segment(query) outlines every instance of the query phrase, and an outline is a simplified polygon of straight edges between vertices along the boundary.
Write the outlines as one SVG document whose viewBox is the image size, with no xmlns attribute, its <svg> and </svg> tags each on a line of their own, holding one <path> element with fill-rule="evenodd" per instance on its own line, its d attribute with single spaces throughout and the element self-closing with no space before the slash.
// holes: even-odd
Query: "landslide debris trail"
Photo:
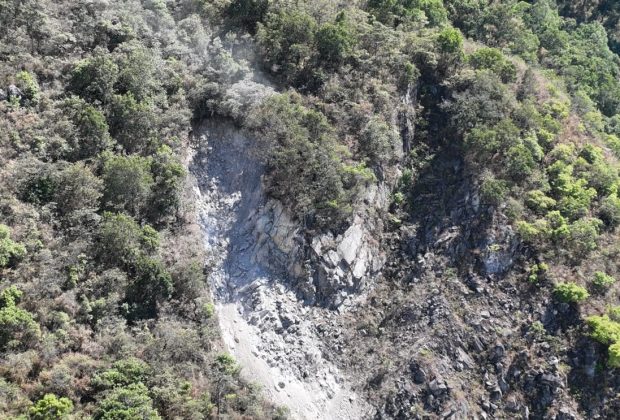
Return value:
<svg viewBox="0 0 620 420">
<path fill-rule="evenodd" d="M 357 419 L 370 417 L 370 407 L 351 390 L 349 383 L 341 371 L 324 356 L 320 325 L 324 325 L 334 314 L 327 310 L 304 305 L 290 289 L 287 279 L 276 276 L 268 270 L 270 254 L 264 250 L 264 241 L 257 241 L 256 237 L 270 231 L 274 226 L 293 236 L 296 226 L 282 214 L 282 208 L 266 200 L 261 189 L 262 166 L 250 153 L 251 140 L 228 122 L 217 120 L 206 120 L 196 131 L 200 141 L 190 167 L 195 178 L 200 218 L 210 270 L 209 280 L 214 295 L 222 336 L 228 349 L 242 367 L 242 374 L 247 380 L 261 384 L 267 397 L 277 404 L 287 406 L 295 419 Z"/>
</svg>

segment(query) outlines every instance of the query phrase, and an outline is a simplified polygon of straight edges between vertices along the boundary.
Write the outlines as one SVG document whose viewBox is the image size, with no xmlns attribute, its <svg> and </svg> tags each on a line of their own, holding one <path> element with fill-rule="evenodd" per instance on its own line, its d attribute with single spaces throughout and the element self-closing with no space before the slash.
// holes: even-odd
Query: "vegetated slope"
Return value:
<svg viewBox="0 0 620 420">
<path fill-rule="evenodd" d="M 354 382 L 355 392 L 373 406 L 375 418 L 458 417 L 614 418 L 619 409 L 620 323 L 616 260 L 620 214 L 618 187 L 620 69 L 614 45 L 614 12 L 602 3 L 592 10 L 547 0 L 529 2 L 444 0 L 290 1 L 270 0 L 67 2 L 0 2 L 1 157 L 0 254 L 0 349 L 2 355 L 0 411 L 9 415 L 111 418 L 121 412 L 142 418 L 267 417 L 285 414 L 260 401 L 258 389 L 239 380 L 239 365 L 220 350 L 204 268 L 200 234 L 185 177 L 190 119 L 227 119 L 257 139 L 251 150 L 266 168 L 262 183 L 270 203 L 278 203 L 294 223 L 294 243 L 283 247 L 275 238 L 259 262 L 280 274 L 299 302 L 330 314 L 311 326 L 321 338 L 321 355 Z M 253 83 L 271 84 L 280 93 L 266 97 L 247 87 Z M 294 321 L 277 333 L 294 335 Z"/>
<path fill-rule="evenodd" d="M 262 400 L 256 388 L 238 380 L 238 364 L 224 352 L 204 272 L 205 262 L 201 234 L 185 170 L 194 99 L 218 84 L 219 78 L 235 78 L 235 69 L 219 67 L 228 60 L 222 44 L 213 38 L 205 12 L 210 7 L 191 2 L 89 1 L 62 2 L 40 1 L 0 1 L 0 254 L 0 418 L 169 418 L 200 419 L 219 416 L 273 417 L 274 407 Z"/>
</svg>

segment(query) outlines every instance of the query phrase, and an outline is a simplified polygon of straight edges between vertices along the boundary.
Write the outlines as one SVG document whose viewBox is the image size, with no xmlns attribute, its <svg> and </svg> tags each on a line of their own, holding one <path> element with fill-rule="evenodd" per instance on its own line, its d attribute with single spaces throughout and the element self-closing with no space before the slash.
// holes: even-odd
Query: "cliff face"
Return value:
<svg viewBox="0 0 620 420">
<path fill-rule="evenodd" d="M 310 237 L 279 201 L 265 197 L 261 184 L 264 169 L 252 152 L 254 141 L 226 120 L 208 119 L 196 131 L 199 138 L 191 168 L 194 177 L 210 271 L 209 278 L 217 304 L 220 327 L 227 347 L 242 365 L 245 377 L 262 385 L 270 400 L 289 407 L 294 418 L 408 418 L 431 414 L 455 418 L 533 417 L 579 418 L 576 400 L 571 396 L 570 387 L 592 390 L 595 366 L 600 356 L 593 345 L 584 341 L 577 350 L 567 345 L 576 315 L 574 307 L 545 301 L 514 274 L 529 251 L 519 242 L 502 212 L 481 205 L 476 185 L 467 175 L 462 161 L 447 150 L 419 180 L 420 198 L 418 210 L 397 227 L 386 222 L 388 186 L 370 187 L 350 225 L 342 234 L 325 233 Z M 559 360 L 572 360 L 572 370 Z"/>
<path fill-rule="evenodd" d="M 334 271 L 334 267 L 322 262 L 329 257 L 321 251 L 313 256 L 298 224 L 294 222 L 280 203 L 264 196 L 261 185 L 262 166 L 252 154 L 253 141 L 227 121 L 207 120 L 196 131 L 201 138 L 190 168 L 197 181 L 196 192 L 210 271 L 209 280 L 213 288 L 222 336 L 229 350 L 242 366 L 246 378 L 261 385 L 272 401 L 288 407 L 296 418 L 323 418 L 326 411 L 336 418 L 362 418 L 371 415 L 371 407 L 352 390 L 348 376 L 326 357 L 325 341 L 319 336 L 318 320 L 333 318 L 338 314 L 315 304 L 335 298 L 331 291 L 341 286 L 335 278 L 313 278 L 312 260 L 318 261 L 315 270 Z M 351 263 L 358 261 L 357 254 L 349 255 L 353 249 L 364 249 L 361 230 L 357 234 L 346 233 L 339 238 L 329 238 L 333 243 L 348 244 L 340 250 L 350 258 Z M 352 278 L 352 270 L 334 257 L 336 264 Z"/>
</svg>

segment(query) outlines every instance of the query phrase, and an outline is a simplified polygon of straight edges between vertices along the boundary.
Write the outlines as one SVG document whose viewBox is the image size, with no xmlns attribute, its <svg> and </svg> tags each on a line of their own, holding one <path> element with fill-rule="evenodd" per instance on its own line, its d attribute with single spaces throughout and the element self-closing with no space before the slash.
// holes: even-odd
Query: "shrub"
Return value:
<svg viewBox="0 0 620 420">
<path fill-rule="evenodd" d="M 615 283 L 616 279 L 614 277 L 610 276 L 605 273 L 598 271 L 594 274 L 594 277 L 593 284 L 598 287 L 603 289 L 607 288 Z"/>
<path fill-rule="evenodd" d="M 243 27 L 251 32 L 255 32 L 257 23 L 263 21 L 269 8 L 269 0 L 233 0 L 228 7 L 227 12 L 228 17 L 231 19 L 232 23 Z"/>
<path fill-rule="evenodd" d="M 72 148 L 70 155 L 74 160 L 91 158 L 103 151 L 109 149 L 113 144 L 108 132 L 109 128 L 103 113 L 93 105 L 87 103 L 80 98 L 75 96 L 66 100 L 63 107 L 65 112 L 76 128 L 76 132 L 71 144 Z"/>
<path fill-rule="evenodd" d="M 443 24 L 447 19 L 447 12 L 441 0 L 369 0 L 368 7 L 373 15 L 383 23 L 396 26 L 402 22 L 413 21 L 422 21 L 424 17 L 431 25 L 435 26 Z"/>
<path fill-rule="evenodd" d="M 527 193 L 525 199 L 525 204 L 532 210 L 540 214 L 544 214 L 551 210 L 556 206 L 557 202 L 553 198 L 549 197 L 543 192 L 539 190 L 534 190 Z"/>
<path fill-rule="evenodd" d="M 155 251 L 158 247 L 158 237 L 157 233 L 154 229 L 147 225 L 140 227 L 136 221 L 128 215 L 120 213 L 116 214 L 105 211 L 99 233 L 100 248 L 101 250 L 100 257 L 104 261 L 122 266 L 131 265 L 137 256 L 144 253 L 149 254 Z"/>
<path fill-rule="evenodd" d="M 453 54 L 461 51 L 463 43 L 463 37 L 460 31 L 452 27 L 447 27 L 440 32 L 438 37 L 438 41 L 441 51 L 445 53 Z"/>
<path fill-rule="evenodd" d="M 316 37 L 317 48 L 320 60 L 329 66 L 338 66 L 344 61 L 353 50 L 356 40 L 349 25 L 346 20 L 342 12 L 338 17 L 336 23 L 327 23 L 322 25 L 317 32 Z"/>
<path fill-rule="evenodd" d="M 108 53 L 101 50 L 95 50 L 93 56 L 77 63 L 72 72 L 69 87 L 70 91 L 91 102 L 98 101 L 105 104 L 111 99 L 114 92 L 114 86 L 118 79 L 119 69 Z"/>
<path fill-rule="evenodd" d="M 80 211 L 94 211 L 98 209 L 99 205 L 99 201 L 102 195 L 103 182 L 93 174 L 91 170 L 82 163 L 78 163 L 67 166 L 57 175 L 57 187 L 54 193 L 54 199 L 57 204 L 57 210 L 62 215 L 68 215 Z"/>
<path fill-rule="evenodd" d="M 20 71 L 16 76 L 16 84 L 21 90 L 24 96 L 23 99 L 24 103 L 28 105 L 35 105 L 39 102 L 40 92 L 40 88 L 35 76 L 27 71 Z"/>
<path fill-rule="evenodd" d="M 524 144 L 518 144 L 511 147 L 507 150 L 505 159 L 507 174 L 514 180 L 520 180 L 528 178 L 531 175 L 536 163 L 529 149 Z"/>
<path fill-rule="evenodd" d="M 608 351 L 608 363 L 610 367 L 616 368 L 620 368 L 620 341 L 617 342 L 609 346 Z"/>
<path fill-rule="evenodd" d="M 483 47 L 471 54 L 468 59 L 472 66 L 476 69 L 485 69 L 490 70 L 500 77 L 504 83 L 513 82 L 516 80 L 516 66 L 511 62 L 497 49 L 493 48 Z"/>
<path fill-rule="evenodd" d="M 317 24 L 314 18 L 303 12 L 296 10 L 282 10 L 277 13 L 269 14 L 264 24 L 259 24 L 257 37 L 263 58 L 268 67 L 280 74 L 287 80 L 292 82 L 303 72 L 314 54 L 313 46 L 317 30 Z"/>
<path fill-rule="evenodd" d="M 154 184 L 149 211 L 151 220 L 155 222 L 159 221 L 172 214 L 178 209 L 183 180 L 186 174 L 184 167 L 173 154 L 171 149 L 167 146 L 161 146 L 155 155 L 152 162 L 151 169 L 154 179 Z"/>
<path fill-rule="evenodd" d="M 128 305 L 129 309 L 128 316 L 130 320 L 154 318 L 158 313 L 158 305 L 160 302 L 171 298 L 173 291 L 173 282 L 170 274 L 162 262 L 155 258 L 144 255 L 140 255 L 135 258 L 129 270 L 131 278 L 125 294 L 125 301 Z"/>
<path fill-rule="evenodd" d="M 148 205 L 154 181 L 151 172 L 152 159 L 142 157 L 135 155 L 129 156 L 106 156 L 104 163 L 103 173 L 104 187 L 104 202 L 107 207 L 112 209 L 125 211 L 135 217 L 143 215 L 147 205 Z"/>
<path fill-rule="evenodd" d="M 532 223 L 525 221 L 518 221 L 516 225 L 516 230 L 522 240 L 528 243 L 533 244 L 539 244 L 544 241 L 548 239 L 551 232 L 548 224 L 546 220 L 539 219 Z"/>
<path fill-rule="evenodd" d="M 160 420 L 161 418 L 153 407 L 153 403 L 150 397 L 146 386 L 141 383 L 136 383 L 123 387 L 115 388 L 106 393 L 102 401 L 98 404 L 93 416 L 94 420 L 138 419 L 145 420 Z"/>
<path fill-rule="evenodd" d="M 4 268 L 14 263 L 26 255 L 26 248 L 21 244 L 14 241 L 10 238 L 10 230 L 7 226 L 0 224 L 0 268 Z"/>
<path fill-rule="evenodd" d="M 15 306 L 22 295 L 22 292 L 14 286 L 11 286 L 0 293 L 0 350 L 4 350 L 8 347 L 15 348 L 25 348 L 37 341 L 40 335 L 40 328 L 34 319 L 31 313 Z"/>
<path fill-rule="evenodd" d="M 155 130 L 156 126 L 154 106 L 146 100 L 140 101 L 136 100 L 132 93 L 130 92 L 123 95 L 114 95 L 111 100 L 110 109 L 108 118 L 110 129 L 110 133 L 124 148 L 128 153 L 145 152 L 152 150 L 157 143 Z"/>
<path fill-rule="evenodd" d="M 399 147 L 399 137 L 389 125 L 381 119 L 373 118 L 368 123 L 363 132 L 359 142 L 360 151 L 368 158 L 373 165 L 383 165 L 390 162 L 396 155 L 397 148 Z"/>
<path fill-rule="evenodd" d="M 612 320 L 608 315 L 604 315 L 600 316 L 589 316 L 586 321 L 591 329 L 591 335 L 595 340 L 604 345 L 609 345 L 615 343 L 620 342 L 620 323 Z"/>
<path fill-rule="evenodd" d="M 578 303 L 588 298 L 589 294 L 586 289 L 574 283 L 558 283 L 554 288 L 554 293 L 557 298 L 561 301 L 567 303 Z"/>
<path fill-rule="evenodd" d="M 323 114 L 295 103 L 293 95 L 278 95 L 270 98 L 254 110 L 246 121 L 246 125 L 257 133 L 258 139 L 256 150 L 261 158 L 268 165 L 267 188 L 271 195 L 284 201 L 291 205 L 296 216 L 301 219 L 309 215 L 316 215 L 327 220 L 333 218 L 329 210 L 334 208 L 329 203 L 337 203 L 343 195 L 343 166 L 337 152 L 337 145 L 332 128 Z"/>
<path fill-rule="evenodd" d="M 151 369 L 147 363 L 134 357 L 126 359 L 122 359 L 113 363 L 112 367 L 94 376 L 92 380 L 92 385 L 99 390 L 105 390 L 137 383 L 146 383 L 146 381 L 151 374 Z"/>
<path fill-rule="evenodd" d="M 620 200 L 616 194 L 613 194 L 606 197 L 601 201 L 601 205 L 599 210 L 601 219 L 605 222 L 605 224 L 613 228 L 620 225 Z"/>
<path fill-rule="evenodd" d="M 508 192 L 508 185 L 506 181 L 494 178 L 491 174 L 483 177 L 480 188 L 480 194 L 483 202 L 492 205 L 498 205 L 503 202 Z"/>
<path fill-rule="evenodd" d="M 58 420 L 67 419 L 73 408 L 73 403 L 67 398 L 63 397 L 59 398 L 53 394 L 46 394 L 43 398 L 38 401 L 30 408 L 29 413 L 31 420 Z"/>
<path fill-rule="evenodd" d="M 597 243 L 599 236 L 599 231 L 602 223 L 599 219 L 591 218 L 585 218 L 576 221 L 570 225 L 569 232 L 570 230 L 569 237 L 568 247 L 572 252 L 574 257 L 579 258 L 585 257 L 589 253 L 597 248 Z"/>
</svg>

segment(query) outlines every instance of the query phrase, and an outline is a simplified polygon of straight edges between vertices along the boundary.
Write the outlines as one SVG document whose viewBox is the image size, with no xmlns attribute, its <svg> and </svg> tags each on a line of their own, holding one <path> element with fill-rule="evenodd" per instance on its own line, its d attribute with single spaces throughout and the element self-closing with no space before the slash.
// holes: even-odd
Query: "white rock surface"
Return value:
<svg viewBox="0 0 620 420">
<path fill-rule="evenodd" d="M 359 419 L 370 417 L 370 406 L 350 388 L 348 379 L 338 368 L 323 357 L 323 344 L 315 326 L 328 321 L 338 313 L 326 309 L 303 305 L 290 286 L 290 278 L 274 275 L 270 268 L 288 264 L 287 271 L 302 274 L 304 270 L 289 257 L 299 251 L 298 227 L 277 202 L 265 200 L 261 193 L 261 166 L 247 153 L 251 142 L 228 123 L 209 122 L 200 129 L 204 138 L 190 168 L 197 181 L 196 195 L 200 206 L 200 221 L 205 237 L 204 241 L 212 270 L 209 280 L 213 290 L 222 336 L 229 350 L 243 368 L 242 373 L 249 380 L 261 384 L 267 397 L 277 404 L 286 405 L 296 419 Z M 344 237 L 338 251 L 329 254 L 339 262 L 343 256 L 353 265 L 363 232 L 354 227 Z"/>
</svg>

